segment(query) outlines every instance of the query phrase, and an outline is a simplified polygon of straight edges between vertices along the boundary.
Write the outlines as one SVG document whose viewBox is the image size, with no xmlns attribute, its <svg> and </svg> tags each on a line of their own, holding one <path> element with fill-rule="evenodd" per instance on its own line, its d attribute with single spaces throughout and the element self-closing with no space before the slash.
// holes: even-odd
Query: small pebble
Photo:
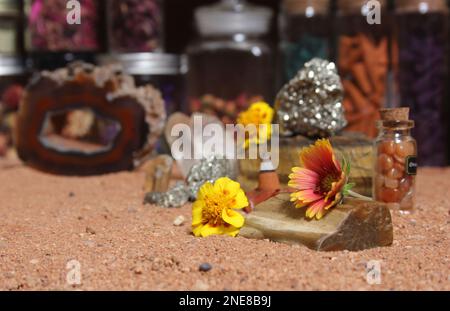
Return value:
<svg viewBox="0 0 450 311">
<path fill-rule="evenodd" d="M 206 283 L 200 280 L 197 280 L 194 286 L 194 290 L 201 291 L 207 291 L 209 289 L 209 285 Z"/>
<path fill-rule="evenodd" d="M 39 260 L 37 259 L 34 259 L 30 260 L 31 265 L 32 264 L 36 264 L 39 263 Z"/>
<path fill-rule="evenodd" d="M 143 270 L 141 266 L 139 265 L 134 268 L 134 273 L 137 275 L 139 275 L 143 273 Z"/>
<path fill-rule="evenodd" d="M 208 263 L 202 263 L 199 267 L 199 271 L 203 272 L 207 272 L 211 270 L 212 269 L 212 265 Z"/>
<path fill-rule="evenodd" d="M 183 225 L 185 221 L 185 217 L 181 215 L 177 217 L 176 217 L 173 223 L 174 226 L 179 226 Z"/>
<path fill-rule="evenodd" d="M 75 193 L 73 192 L 69 192 L 68 196 L 70 197 L 74 197 L 75 195 Z"/>
<path fill-rule="evenodd" d="M 86 241 L 83 241 L 83 244 L 88 247 L 92 248 L 96 246 L 96 245 L 95 241 L 88 240 L 84 240 Z"/>
<path fill-rule="evenodd" d="M 86 233 L 94 235 L 96 234 L 95 230 L 90 227 L 86 227 Z"/>
<path fill-rule="evenodd" d="M 9 279 L 14 278 L 15 274 L 15 271 L 11 271 L 7 272 L 4 274 L 5 278 Z"/>
</svg>

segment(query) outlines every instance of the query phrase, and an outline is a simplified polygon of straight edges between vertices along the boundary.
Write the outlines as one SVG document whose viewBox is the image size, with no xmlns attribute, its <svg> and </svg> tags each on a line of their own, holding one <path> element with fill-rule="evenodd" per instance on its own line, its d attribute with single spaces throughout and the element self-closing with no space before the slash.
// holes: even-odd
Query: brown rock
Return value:
<svg viewBox="0 0 450 311">
<path fill-rule="evenodd" d="M 347 199 L 343 205 L 333 209 L 320 220 L 310 220 L 305 217 L 305 209 L 296 209 L 289 200 L 289 194 L 282 193 L 257 206 L 254 212 L 247 215 L 245 225 L 240 232 L 240 236 L 258 239 L 266 239 L 291 244 L 301 244 L 318 251 L 333 251 L 346 250 L 355 251 L 382 246 L 392 245 L 393 240 L 393 229 L 390 211 L 386 205 L 378 202 L 370 202 L 353 199 Z"/>
<path fill-rule="evenodd" d="M 145 193 L 152 192 L 164 192 L 168 190 L 171 174 L 173 164 L 173 160 L 170 156 L 166 155 L 160 155 L 155 158 L 150 160 L 143 165 L 142 170 L 146 173 L 144 189 Z"/>
</svg>

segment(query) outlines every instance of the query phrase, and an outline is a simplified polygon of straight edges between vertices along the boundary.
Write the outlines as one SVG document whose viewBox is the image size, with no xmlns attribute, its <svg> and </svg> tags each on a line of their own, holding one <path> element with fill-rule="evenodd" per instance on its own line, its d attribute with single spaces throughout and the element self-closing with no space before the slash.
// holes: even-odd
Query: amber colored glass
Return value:
<svg viewBox="0 0 450 311">
<path fill-rule="evenodd" d="M 415 139 L 411 136 L 410 131 L 414 126 L 414 121 L 379 121 L 378 126 L 379 130 L 379 134 L 375 141 L 375 148 L 374 153 L 376 157 L 373 180 L 373 196 L 375 200 L 389 204 L 393 209 L 408 210 L 412 210 L 414 206 L 415 184 L 415 178 L 417 167 L 417 145 Z"/>
</svg>

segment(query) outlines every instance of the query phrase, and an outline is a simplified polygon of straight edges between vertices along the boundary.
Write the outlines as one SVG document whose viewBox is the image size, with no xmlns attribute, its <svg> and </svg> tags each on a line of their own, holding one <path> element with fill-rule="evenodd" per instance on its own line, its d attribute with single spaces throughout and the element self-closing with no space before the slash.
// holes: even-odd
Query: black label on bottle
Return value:
<svg viewBox="0 0 450 311">
<path fill-rule="evenodd" d="M 416 175 L 417 173 L 417 166 L 418 168 L 417 157 L 415 156 L 408 156 L 406 159 L 406 164 L 405 162 L 406 168 L 406 173 L 409 175 Z"/>
</svg>

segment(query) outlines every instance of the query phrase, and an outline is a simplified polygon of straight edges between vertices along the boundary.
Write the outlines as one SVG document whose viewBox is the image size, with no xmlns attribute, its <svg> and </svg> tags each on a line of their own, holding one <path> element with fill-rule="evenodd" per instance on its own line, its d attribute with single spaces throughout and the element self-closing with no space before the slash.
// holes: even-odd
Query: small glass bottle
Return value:
<svg viewBox="0 0 450 311">
<path fill-rule="evenodd" d="M 282 3 L 280 21 L 280 37 L 282 41 L 280 46 L 282 59 L 282 82 L 284 83 L 292 79 L 303 66 L 307 62 L 316 57 L 324 59 L 330 59 L 331 27 L 329 10 L 330 8 L 330 0 L 284 0 Z"/>
<path fill-rule="evenodd" d="M 414 126 L 414 121 L 409 120 L 409 108 L 381 109 L 382 120 L 378 122 L 379 134 L 375 142 L 375 169 L 373 177 L 373 197 L 377 201 L 388 203 L 391 208 L 407 211 L 412 210 L 414 205 L 415 185 L 415 176 L 417 172 L 417 145 L 415 140 L 411 135 L 411 130 Z"/>
<path fill-rule="evenodd" d="M 189 70 L 187 76 L 188 97 L 191 112 L 202 112 L 217 115 L 225 124 L 234 123 L 239 112 L 246 109 L 254 102 L 262 100 L 271 101 L 274 96 L 275 78 L 274 57 L 272 49 L 266 38 L 269 31 L 273 12 L 268 8 L 249 4 L 245 1 L 235 0 L 224 0 L 213 5 L 201 7 L 196 10 L 196 22 L 200 37 L 189 45 L 187 50 Z"/>
</svg>

